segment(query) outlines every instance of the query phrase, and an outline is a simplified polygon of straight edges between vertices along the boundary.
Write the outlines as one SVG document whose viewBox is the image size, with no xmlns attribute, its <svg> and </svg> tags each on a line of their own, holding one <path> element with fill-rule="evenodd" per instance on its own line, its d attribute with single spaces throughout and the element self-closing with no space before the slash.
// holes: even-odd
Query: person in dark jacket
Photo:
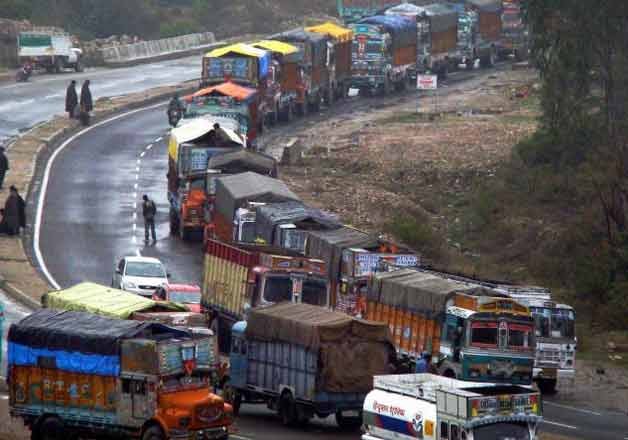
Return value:
<svg viewBox="0 0 628 440">
<path fill-rule="evenodd" d="M 65 111 L 67 112 L 70 119 L 75 118 L 75 111 L 78 104 L 78 98 L 75 87 L 76 87 L 76 81 L 72 80 L 66 91 L 65 107 Z"/>
<path fill-rule="evenodd" d="M 2 184 L 3 184 L 6 172 L 9 170 L 9 163 L 4 151 L 5 151 L 3 147 L 0 147 L 0 191 L 2 188 Z"/>
<path fill-rule="evenodd" d="M 26 223 L 25 212 L 25 202 L 19 194 L 15 186 L 10 186 L 10 194 L 5 203 L 4 214 L 4 221 L 6 222 L 7 232 L 10 235 L 15 235 L 20 233 L 20 227 L 25 227 Z"/>
<path fill-rule="evenodd" d="M 167 112 L 169 123 L 172 127 L 175 127 L 183 116 L 185 109 L 184 105 L 180 101 L 178 93 L 175 93 L 169 104 Z"/>
<path fill-rule="evenodd" d="M 90 83 L 90 80 L 85 80 L 82 86 L 80 100 L 80 112 L 81 121 L 85 126 L 89 125 L 90 113 L 93 109 L 93 102 L 91 92 L 89 87 Z"/>
<path fill-rule="evenodd" d="M 142 210 L 144 219 L 145 231 L 145 242 L 149 242 L 149 230 L 151 233 L 153 242 L 156 242 L 155 224 L 156 208 L 154 201 L 150 200 L 147 195 L 143 195 L 143 199 Z"/>
</svg>

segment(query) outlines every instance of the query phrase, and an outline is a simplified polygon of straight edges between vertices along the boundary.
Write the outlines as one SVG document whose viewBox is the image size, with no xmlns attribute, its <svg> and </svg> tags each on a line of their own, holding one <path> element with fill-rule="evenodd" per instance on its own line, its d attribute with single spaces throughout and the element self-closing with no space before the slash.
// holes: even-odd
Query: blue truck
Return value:
<svg viewBox="0 0 628 440">
<path fill-rule="evenodd" d="M 395 355 L 387 325 L 360 320 L 325 308 L 302 303 L 282 303 L 271 306 L 252 310 L 246 320 L 233 325 L 229 376 L 224 395 L 226 400 L 232 403 L 236 415 L 242 403 L 265 403 L 269 408 L 277 411 L 284 425 L 305 424 L 316 415 L 322 419 L 334 414 L 340 428 L 358 428 L 361 424 L 361 410 L 366 395 L 372 388 L 372 379 L 374 375 L 390 372 L 389 368 Z"/>
</svg>

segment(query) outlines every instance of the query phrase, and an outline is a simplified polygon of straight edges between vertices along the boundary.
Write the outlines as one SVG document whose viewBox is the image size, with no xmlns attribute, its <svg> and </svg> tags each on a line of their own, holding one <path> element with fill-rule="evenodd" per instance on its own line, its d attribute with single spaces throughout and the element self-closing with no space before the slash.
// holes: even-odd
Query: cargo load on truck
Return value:
<svg viewBox="0 0 628 440">
<path fill-rule="evenodd" d="M 504 58 L 513 57 L 517 61 L 522 61 L 528 58 L 529 54 L 529 37 L 527 27 L 523 20 L 523 13 L 521 4 L 521 0 L 503 0 L 502 23 L 502 36 L 500 46 L 500 55 Z"/>
<path fill-rule="evenodd" d="M 363 440 L 380 440 L 396 438 L 455 439 L 493 440 L 498 439 L 517 439 L 534 440 L 538 439 L 538 428 L 542 420 L 542 406 L 540 393 L 528 387 L 518 386 L 509 386 L 463 381 L 427 374 L 405 374 L 401 375 L 375 376 L 373 383 L 373 389 L 365 399 L 363 416 L 364 428 Z"/>
<path fill-rule="evenodd" d="M 257 208 L 255 225 L 256 233 L 256 238 L 270 245 L 293 250 L 299 252 L 305 252 L 305 243 L 308 230 L 333 230 L 343 226 L 336 215 L 314 208 L 310 207 L 299 201 L 288 201 L 290 202 L 275 203 L 261 206 Z"/>
<path fill-rule="evenodd" d="M 240 150 L 245 147 L 245 140 L 234 129 L 237 124 L 234 119 L 214 115 L 210 117 L 201 117 L 189 120 L 177 127 L 171 130 L 168 152 L 168 199 L 170 204 L 169 219 L 171 233 L 180 235 L 182 239 L 190 239 L 194 235 L 202 235 L 206 221 L 204 209 L 206 201 L 206 191 L 205 187 L 208 162 L 213 155 Z"/>
<path fill-rule="evenodd" d="M 430 353 L 435 366 L 440 374 L 465 380 L 522 384 L 527 385 L 531 383 L 535 347 L 534 322 L 527 307 L 498 292 L 473 283 L 466 283 L 439 273 L 417 269 L 401 269 L 394 271 L 373 273 L 367 293 L 367 319 L 388 323 L 399 354 L 412 363 L 424 352 Z"/>
<path fill-rule="evenodd" d="M 303 55 L 303 57 L 299 65 L 298 94 L 297 92 L 296 107 L 297 113 L 301 116 L 306 115 L 310 110 L 315 111 L 319 111 L 321 99 L 326 96 L 329 82 L 328 57 L 328 53 L 327 44 L 329 40 L 329 36 L 305 31 L 302 27 L 269 36 L 269 39 L 288 43 L 299 48 Z"/>
<path fill-rule="evenodd" d="M 330 39 L 328 55 L 329 85 L 327 90 L 328 92 L 324 98 L 328 106 L 335 100 L 344 98 L 348 95 L 348 91 L 351 84 L 351 58 L 353 35 L 351 29 L 345 28 L 331 22 L 328 22 L 314 26 L 306 27 L 305 31 L 327 35 Z"/>
<path fill-rule="evenodd" d="M 270 62 L 270 53 L 243 43 L 235 44 L 212 50 L 203 56 L 202 83 L 204 86 L 222 83 L 226 81 L 231 81 L 240 84 L 252 86 L 256 88 L 263 83 L 269 72 Z"/>
<path fill-rule="evenodd" d="M 362 19 L 356 23 L 350 25 L 354 35 L 354 43 L 352 47 L 352 87 L 370 94 L 380 92 L 388 95 L 393 89 L 403 90 L 408 84 L 411 72 L 415 69 L 417 56 L 417 25 L 415 20 L 405 16 L 381 15 L 376 15 Z"/>
<path fill-rule="evenodd" d="M 231 406 L 224 403 L 223 399 L 209 392 L 209 382 L 212 365 L 207 338 L 195 336 L 190 332 L 154 323 L 111 319 L 89 313 L 41 309 L 12 325 L 8 334 L 8 373 L 10 414 L 14 417 L 20 417 L 31 431 L 34 439 L 53 432 L 60 438 L 85 437 L 110 437 L 121 435 L 143 438 L 171 438 L 176 435 L 198 438 L 201 434 L 216 439 L 227 439 L 230 420 Z"/>
<path fill-rule="evenodd" d="M 346 426 L 359 421 L 359 414 L 365 394 L 370 390 L 373 376 L 388 372 L 394 352 L 389 336 L 388 328 L 384 325 L 357 319 L 319 307 L 305 304 L 283 303 L 264 308 L 252 310 L 246 322 L 238 322 L 233 329 L 234 343 L 230 356 L 230 386 L 235 390 L 234 403 L 236 411 L 241 402 L 269 403 L 273 409 L 278 409 L 285 424 L 305 422 L 315 415 L 323 418 L 335 413 L 340 426 Z"/>
<path fill-rule="evenodd" d="M 486 67 L 491 67 L 496 63 L 500 48 L 502 35 L 502 0 L 465 0 L 466 9 L 474 13 L 473 52 L 474 58 L 479 58 L 481 66 Z"/>
<path fill-rule="evenodd" d="M 303 61 L 304 54 L 298 47 L 281 41 L 271 40 L 263 40 L 252 44 L 253 47 L 265 50 L 272 54 L 272 58 L 269 75 L 272 79 L 270 86 L 266 90 L 267 99 L 272 103 L 272 111 L 270 115 L 270 123 L 276 123 L 279 119 L 290 122 L 296 109 L 300 78 L 299 66 Z"/>
<path fill-rule="evenodd" d="M 216 236 L 224 241 L 238 241 L 253 242 L 255 232 L 255 218 L 248 219 L 251 210 L 247 209 L 251 203 L 272 203 L 293 200 L 299 201 L 299 197 L 290 190 L 285 183 L 277 179 L 251 172 L 216 178 L 216 194 L 213 212 L 213 222 Z"/>
<path fill-rule="evenodd" d="M 458 39 L 459 13 L 452 4 L 431 4 L 424 6 L 424 15 L 417 21 L 418 31 L 418 47 L 419 57 L 417 61 L 418 71 L 423 72 L 430 71 L 444 78 L 452 70 L 461 62 L 467 62 L 464 58 L 467 48 L 461 52 L 458 46 Z"/>
<path fill-rule="evenodd" d="M 53 72 L 58 73 L 65 68 L 71 68 L 78 72 L 82 72 L 84 68 L 82 61 L 82 50 L 74 46 L 71 36 L 66 33 L 44 28 L 35 28 L 33 30 L 19 33 L 17 43 L 18 47 L 17 50 L 18 58 L 21 63 L 30 62 L 34 64 L 34 67 L 46 69 L 49 74 Z"/>
<path fill-rule="evenodd" d="M 336 0 L 337 4 L 338 15 L 344 23 L 349 24 L 379 13 L 384 10 L 399 4 L 400 0 Z"/>
</svg>

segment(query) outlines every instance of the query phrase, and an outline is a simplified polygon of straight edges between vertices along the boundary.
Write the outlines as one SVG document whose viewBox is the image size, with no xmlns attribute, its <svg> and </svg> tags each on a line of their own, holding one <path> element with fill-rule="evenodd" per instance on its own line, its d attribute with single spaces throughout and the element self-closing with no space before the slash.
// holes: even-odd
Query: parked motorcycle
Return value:
<svg viewBox="0 0 628 440">
<path fill-rule="evenodd" d="M 32 74 L 33 70 L 33 66 L 29 64 L 25 64 L 16 74 L 16 82 L 27 82 Z"/>
</svg>

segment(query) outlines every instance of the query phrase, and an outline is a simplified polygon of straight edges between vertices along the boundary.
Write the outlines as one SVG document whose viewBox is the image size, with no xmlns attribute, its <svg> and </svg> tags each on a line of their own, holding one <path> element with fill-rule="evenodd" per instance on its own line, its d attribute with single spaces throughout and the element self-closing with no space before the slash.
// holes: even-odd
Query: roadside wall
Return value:
<svg viewBox="0 0 628 440">
<path fill-rule="evenodd" d="M 124 63 L 135 60 L 146 58 L 153 58 L 175 53 L 199 49 L 210 46 L 216 41 L 213 32 L 204 32 L 157 40 L 145 41 L 124 45 L 114 46 L 106 48 L 100 49 L 96 58 L 101 57 L 102 63 L 113 65 L 117 63 Z M 93 61 L 97 62 L 100 60 L 96 59 Z"/>
</svg>

